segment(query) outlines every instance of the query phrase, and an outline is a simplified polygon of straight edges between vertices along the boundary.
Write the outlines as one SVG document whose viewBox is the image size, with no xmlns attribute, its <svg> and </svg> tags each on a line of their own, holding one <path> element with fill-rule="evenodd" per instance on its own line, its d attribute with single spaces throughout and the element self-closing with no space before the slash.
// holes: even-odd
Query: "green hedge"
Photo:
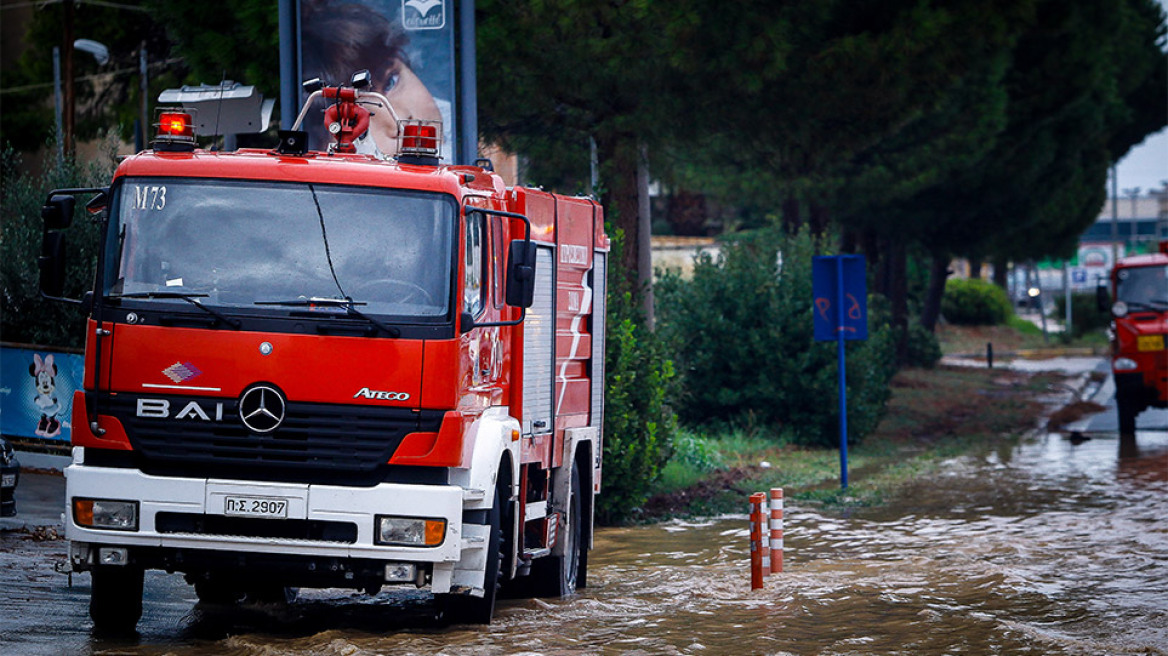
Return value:
<svg viewBox="0 0 1168 656">
<path fill-rule="evenodd" d="M 822 249 L 806 232 L 790 237 L 769 229 L 734 243 L 724 244 L 720 257 L 698 256 L 692 280 L 666 274 L 657 287 L 658 329 L 673 346 L 683 379 L 684 393 L 680 414 L 687 423 L 763 423 L 774 426 L 800 444 L 830 446 L 838 444 L 838 381 L 836 344 L 814 342 L 812 320 L 811 257 Z M 847 343 L 847 364 L 849 439 L 856 443 L 873 430 L 883 414 L 889 394 L 889 381 L 895 372 L 893 335 L 883 304 L 869 300 L 869 340 Z"/>
<path fill-rule="evenodd" d="M 672 405 L 678 393 L 678 381 L 666 346 L 659 336 L 647 329 L 640 308 L 640 297 L 619 266 L 622 235 L 614 235 L 608 275 L 605 370 L 606 384 L 602 493 L 597 499 L 596 511 L 598 520 L 609 525 L 629 519 L 646 500 L 671 456 L 677 421 Z"/>
<path fill-rule="evenodd" d="M 1008 296 L 1004 290 L 990 282 L 979 279 L 949 279 L 946 284 L 941 306 L 942 314 L 949 323 L 961 325 L 997 325 L 1004 324 L 1013 312 Z"/>
</svg>

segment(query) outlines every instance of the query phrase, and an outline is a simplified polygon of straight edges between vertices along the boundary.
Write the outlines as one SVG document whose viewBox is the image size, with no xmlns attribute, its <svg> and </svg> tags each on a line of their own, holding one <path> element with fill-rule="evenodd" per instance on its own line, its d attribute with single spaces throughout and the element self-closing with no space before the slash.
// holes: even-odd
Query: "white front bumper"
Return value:
<svg viewBox="0 0 1168 656">
<path fill-rule="evenodd" d="M 372 559 L 433 564 L 433 592 L 447 592 L 452 585 L 481 589 L 486 527 L 462 523 L 464 492 L 462 487 L 438 485 L 381 484 L 367 488 L 192 478 L 155 477 L 133 469 L 92 467 L 74 463 L 66 469 L 66 537 L 73 542 L 113 545 Z M 162 512 L 223 515 L 225 495 L 280 498 L 288 501 L 288 518 L 355 523 L 358 537 L 353 544 L 313 540 L 182 533 L 161 533 L 156 530 L 156 517 Z M 375 514 L 447 520 L 444 543 L 435 547 L 386 546 L 374 544 Z M 139 526 L 137 531 L 100 530 L 80 527 L 73 522 L 72 499 L 76 497 L 138 501 L 139 505 Z M 277 522 L 281 519 L 253 519 L 257 522 Z"/>
</svg>

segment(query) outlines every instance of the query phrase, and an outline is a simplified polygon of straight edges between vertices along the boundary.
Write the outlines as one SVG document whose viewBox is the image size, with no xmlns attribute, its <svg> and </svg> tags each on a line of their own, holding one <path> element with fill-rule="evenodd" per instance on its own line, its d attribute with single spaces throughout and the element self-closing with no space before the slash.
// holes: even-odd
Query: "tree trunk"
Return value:
<svg viewBox="0 0 1168 656">
<path fill-rule="evenodd" d="M 794 234 L 798 231 L 802 224 L 802 219 L 800 215 L 800 207 L 798 199 L 793 194 L 788 196 L 782 205 L 782 220 L 784 229 L 787 234 Z"/>
<path fill-rule="evenodd" d="M 888 298 L 889 294 L 887 280 L 882 271 L 883 261 L 881 245 L 882 239 L 872 229 L 864 229 L 860 235 L 861 244 L 860 246 L 867 259 L 869 268 L 874 272 L 875 292 Z"/>
<path fill-rule="evenodd" d="M 892 316 L 891 322 L 896 336 L 896 356 L 898 362 L 903 363 L 907 360 L 908 350 L 908 330 L 907 254 L 905 240 L 895 240 L 890 244 L 888 262 L 890 296 Z"/>
<path fill-rule="evenodd" d="M 651 257 L 651 207 L 648 188 L 649 184 L 648 149 L 643 143 L 639 148 L 636 170 L 636 180 L 638 204 L 638 285 L 643 291 L 642 308 L 648 330 L 653 331 L 655 327 L 655 305 L 652 285 L 653 281 L 653 269 Z"/>
<path fill-rule="evenodd" d="M 602 200 L 608 219 L 623 235 L 620 267 L 639 295 L 648 325 L 652 326 L 652 275 L 648 216 L 642 220 L 641 187 L 638 177 L 641 167 L 641 149 L 634 134 L 624 133 L 606 133 L 596 135 L 597 150 L 604 193 Z M 644 171 L 647 193 L 647 167 Z"/>
<path fill-rule="evenodd" d="M 974 279 L 981 279 L 983 267 L 983 262 L 981 258 L 969 258 L 969 278 Z"/>
<path fill-rule="evenodd" d="M 809 211 L 810 217 L 810 226 L 813 237 L 821 237 L 826 233 L 830 219 L 830 213 L 827 207 L 823 204 L 819 202 L 811 202 Z"/>
<path fill-rule="evenodd" d="M 855 254 L 859 246 L 859 236 L 855 230 L 850 228 L 844 227 L 841 232 L 841 244 L 840 249 L 841 253 L 850 254 Z"/>
<path fill-rule="evenodd" d="M 930 273 L 930 282 L 920 318 L 920 324 L 927 330 L 933 333 L 940 314 L 940 306 L 945 287 L 946 278 L 953 272 L 949 269 L 950 257 L 945 253 L 934 253 Z"/>
<path fill-rule="evenodd" d="M 607 217 L 618 230 L 623 232 L 622 250 L 620 264 L 633 280 L 637 279 L 639 256 L 639 202 L 637 180 L 638 151 L 634 134 L 605 134 L 596 137 L 602 182 L 605 192 L 602 197 Z"/>
<path fill-rule="evenodd" d="M 1008 291 L 1007 287 L 1008 283 L 1008 260 L 1003 256 L 995 256 L 992 261 L 993 269 L 993 280 L 994 284 Z"/>
</svg>

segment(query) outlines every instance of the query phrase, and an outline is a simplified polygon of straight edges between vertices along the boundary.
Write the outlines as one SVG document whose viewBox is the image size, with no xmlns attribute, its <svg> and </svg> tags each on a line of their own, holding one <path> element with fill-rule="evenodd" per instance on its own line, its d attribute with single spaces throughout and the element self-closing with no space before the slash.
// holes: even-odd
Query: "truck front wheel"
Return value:
<svg viewBox="0 0 1168 656">
<path fill-rule="evenodd" d="M 95 566 L 91 573 L 92 585 L 91 591 L 90 614 L 97 632 L 116 634 L 132 634 L 142 613 L 142 603 L 144 572 L 140 567 L 128 566 Z"/>
<path fill-rule="evenodd" d="M 1135 401 L 1126 395 L 1117 394 L 1116 398 L 1116 402 L 1118 417 L 1118 427 L 1120 435 L 1134 435 L 1136 430 L 1136 417 L 1142 411 Z"/>
<path fill-rule="evenodd" d="M 504 559 L 501 549 L 503 540 L 502 519 L 502 508 L 504 497 L 497 488 L 493 506 L 489 512 L 489 525 L 484 582 L 484 596 L 480 598 L 463 595 L 446 595 L 439 599 L 439 607 L 443 620 L 452 623 L 481 624 L 490 624 L 492 617 L 501 577 L 501 571 Z"/>
</svg>

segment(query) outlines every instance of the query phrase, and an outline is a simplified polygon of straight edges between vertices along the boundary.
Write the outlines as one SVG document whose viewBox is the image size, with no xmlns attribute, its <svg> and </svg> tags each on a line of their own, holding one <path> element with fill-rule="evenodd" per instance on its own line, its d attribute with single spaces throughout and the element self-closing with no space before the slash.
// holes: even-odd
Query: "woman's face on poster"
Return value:
<svg viewBox="0 0 1168 656">
<path fill-rule="evenodd" d="M 386 69 L 379 78 L 375 75 L 375 89 L 385 95 L 392 105 L 399 119 L 419 119 L 431 121 L 440 121 L 442 117 L 432 95 L 415 73 L 402 61 L 395 59 L 390 61 Z M 391 155 L 397 152 L 397 126 L 390 112 L 373 109 L 370 124 L 370 133 L 381 152 Z"/>
</svg>

